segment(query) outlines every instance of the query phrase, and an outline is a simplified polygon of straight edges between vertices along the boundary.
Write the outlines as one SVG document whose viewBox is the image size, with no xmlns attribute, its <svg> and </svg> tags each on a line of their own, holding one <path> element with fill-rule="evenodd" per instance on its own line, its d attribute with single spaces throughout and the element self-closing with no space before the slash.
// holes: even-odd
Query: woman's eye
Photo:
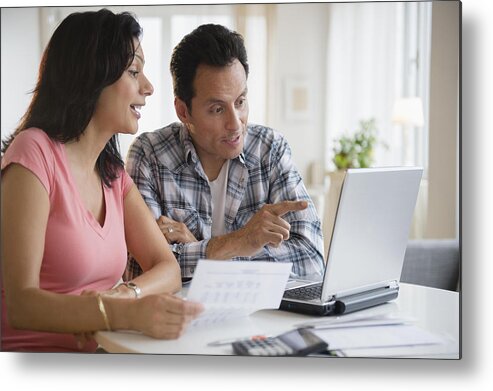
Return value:
<svg viewBox="0 0 493 391">
<path fill-rule="evenodd" d="M 129 70 L 130 75 L 135 78 L 137 78 L 137 77 L 139 73 L 139 71 L 131 70 Z"/>
</svg>

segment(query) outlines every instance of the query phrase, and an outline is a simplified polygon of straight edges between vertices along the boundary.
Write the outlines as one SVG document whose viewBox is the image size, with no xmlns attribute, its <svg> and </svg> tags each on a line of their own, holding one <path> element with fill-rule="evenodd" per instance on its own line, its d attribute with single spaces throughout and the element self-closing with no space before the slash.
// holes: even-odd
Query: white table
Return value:
<svg viewBox="0 0 493 391">
<path fill-rule="evenodd" d="M 96 340 L 106 351 L 114 353 L 182 354 L 207 355 L 233 355 L 231 345 L 226 345 L 213 347 L 206 345 L 210 342 L 228 338 L 240 338 L 259 334 L 276 335 L 289 330 L 299 323 L 311 320 L 318 320 L 322 318 L 275 310 L 262 310 L 240 320 L 231 321 L 220 325 L 187 330 L 183 336 L 176 340 L 157 340 L 138 333 L 122 331 L 114 332 L 96 332 Z M 345 315 L 347 319 L 364 315 L 391 314 L 399 316 L 410 317 L 414 318 L 418 327 L 445 337 L 451 342 L 444 345 L 425 345 L 413 347 L 400 347 L 360 350 L 350 353 L 351 357 L 414 357 L 459 359 L 460 320 L 459 309 L 459 294 L 455 292 L 401 283 L 398 300 L 368 309 Z"/>
</svg>

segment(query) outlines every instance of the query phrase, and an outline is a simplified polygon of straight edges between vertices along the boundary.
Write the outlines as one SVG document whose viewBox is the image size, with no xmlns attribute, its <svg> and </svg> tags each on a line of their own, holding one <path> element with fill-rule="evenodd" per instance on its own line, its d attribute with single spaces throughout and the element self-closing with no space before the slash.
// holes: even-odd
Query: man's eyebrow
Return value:
<svg viewBox="0 0 493 391">
<path fill-rule="evenodd" d="M 212 97 L 206 100 L 206 104 L 215 104 L 220 103 L 218 104 L 224 103 L 224 100 L 217 98 Z"/>
<path fill-rule="evenodd" d="M 207 105 L 208 104 L 224 103 L 225 101 L 219 98 L 212 97 L 206 100 Z M 241 94 L 239 95 L 237 99 L 241 97 L 242 97 L 246 96 L 248 92 L 248 88 L 245 88 Z"/>
</svg>

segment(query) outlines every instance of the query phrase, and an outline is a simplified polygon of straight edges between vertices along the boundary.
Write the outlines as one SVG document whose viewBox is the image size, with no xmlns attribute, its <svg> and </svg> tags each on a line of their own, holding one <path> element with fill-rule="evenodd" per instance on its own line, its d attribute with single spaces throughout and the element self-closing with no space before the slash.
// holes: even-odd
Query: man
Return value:
<svg viewBox="0 0 493 391">
<path fill-rule="evenodd" d="M 199 259 L 293 262 L 292 276 L 321 275 L 323 268 L 323 246 L 320 220 L 298 173 L 291 160 L 291 150 L 282 135 L 264 126 L 248 124 L 247 77 L 249 71 L 243 37 L 221 25 L 202 25 L 185 37 L 173 51 L 170 68 L 173 79 L 176 113 L 181 122 L 174 123 L 156 131 L 140 135 L 130 148 L 127 161 L 127 169 L 156 218 L 158 225 L 170 244 L 180 264 L 183 277 L 191 277 Z M 130 262 L 131 275 L 135 275 L 136 263 Z"/>
</svg>

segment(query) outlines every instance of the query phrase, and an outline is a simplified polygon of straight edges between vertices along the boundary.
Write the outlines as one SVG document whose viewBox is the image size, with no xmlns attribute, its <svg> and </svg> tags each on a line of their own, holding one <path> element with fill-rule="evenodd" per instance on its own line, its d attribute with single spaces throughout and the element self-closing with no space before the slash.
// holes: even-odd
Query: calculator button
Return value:
<svg viewBox="0 0 493 391">
<path fill-rule="evenodd" d="M 291 347 L 290 347 L 282 341 L 280 339 L 278 342 L 278 348 L 281 352 L 282 350 L 282 354 L 288 355 L 293 353 L 293 351 Z"/>
<path fill-rule="evenodd" d="M 259 353 L 257 354 L 261 356 L 266 356 L 270 355 L 268 351 L 264 348 L 259 348 L 254 350 L 254 351 Z"/>
</svg>

